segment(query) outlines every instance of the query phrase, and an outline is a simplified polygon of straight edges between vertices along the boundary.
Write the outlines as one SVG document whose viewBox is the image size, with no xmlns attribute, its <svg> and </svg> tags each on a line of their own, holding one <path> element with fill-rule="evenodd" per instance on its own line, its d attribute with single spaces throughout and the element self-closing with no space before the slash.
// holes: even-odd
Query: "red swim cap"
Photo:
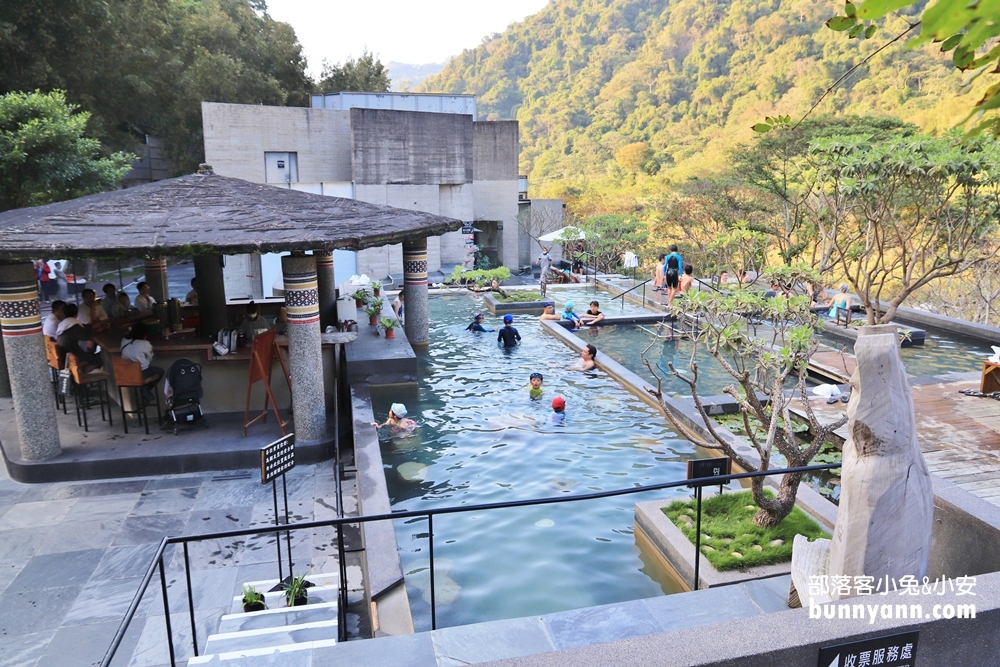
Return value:
<svg viewBox="0 0 1000 667">
<path fill-rule="evenodd" d="M 556 396 L 552 401 L 552 405 L 553 409 L 565 409 L 565 402 L 564 398 L 560 396 Z"/>
</svg>

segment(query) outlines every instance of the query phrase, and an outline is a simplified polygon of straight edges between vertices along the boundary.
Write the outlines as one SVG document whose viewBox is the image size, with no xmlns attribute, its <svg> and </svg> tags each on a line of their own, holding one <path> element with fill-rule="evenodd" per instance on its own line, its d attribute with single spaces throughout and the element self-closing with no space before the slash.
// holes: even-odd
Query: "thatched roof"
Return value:
<svg viewBox="0 0 1000 667">
<path fill-rule="evenodd" d="M 361 249 L 412 240 L 460 229 L 461 220 L 352 200 L 295 191 L 207 173 L 199 173 L 127 189 L 93 195 L 58 203 L 0 213 L 0 259 L 27 259 L 56 256 L 95 257 L 225 254 L 303 250 Z"/>
</svg>

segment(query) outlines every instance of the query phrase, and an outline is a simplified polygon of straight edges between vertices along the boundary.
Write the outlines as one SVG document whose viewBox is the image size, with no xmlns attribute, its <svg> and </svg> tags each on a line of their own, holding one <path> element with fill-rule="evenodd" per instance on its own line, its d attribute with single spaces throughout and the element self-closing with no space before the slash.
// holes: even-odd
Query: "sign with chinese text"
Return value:
<svg viewBox="0 0 1000 667">
<path fill-rule="evenodd" d="M 820 649 L 818 667 L 914 667 L 919 631 L 910 632 L 874 638 Z"/>
<path fill-rule="evenodd" d="M 731 459 L 728 457 L 716 457 L 718 458 L 697 459 L 687 460 L 687 479 L 694 479 L 731 474 Z"/>
<path fill-rule="evenodd" d="M 474 234 L 475 230 L 473 222 L 467 222 L 463 221 L 461 233 L 464 235 L 470 235 Z"/>
<path fill-rule="evenodd" d="M 295 463 L 294 433 L 291 433 L 260 449 L 261 483 L 266 484 L 294 467 Z"/>
</svg>

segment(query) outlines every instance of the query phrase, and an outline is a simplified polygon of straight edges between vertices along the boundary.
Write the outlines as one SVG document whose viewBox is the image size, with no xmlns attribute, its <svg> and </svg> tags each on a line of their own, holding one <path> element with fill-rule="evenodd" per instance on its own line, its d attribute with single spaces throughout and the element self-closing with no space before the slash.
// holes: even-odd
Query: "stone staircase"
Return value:
<svg viewBox="0 0 1000 667">
<path fill-rule="evenodd" d="M 242 609 L 242 595 L 232 599 L 232 613 L 222 616 L 218 633 L 209 636 L 202 655 L 190 658 L 187 665 L 260 665 L 283 664 L 289 652 L 306 651 L 336 644 L 338 635 L 338 574 L 310 574 L 306 579 L 314 585 L 308 588 L 308 605 L 287 607 L 283 591 L 265 592 L 266 610 L 244 613 Z M 277 579 L 247 583 L 259 591 L 269 591 L 278 584 Z"/>
</svg>

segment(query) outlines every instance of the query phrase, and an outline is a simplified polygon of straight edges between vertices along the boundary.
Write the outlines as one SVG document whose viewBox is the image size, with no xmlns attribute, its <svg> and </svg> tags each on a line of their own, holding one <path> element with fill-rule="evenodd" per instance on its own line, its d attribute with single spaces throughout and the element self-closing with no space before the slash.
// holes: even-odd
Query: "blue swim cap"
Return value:
<svg viewBox="0 0 1000 667">
<path fill-rule="evenodd" d="M 474 319 L 481 319 L 483 318 L 483 314 L 480 312 L 478 312 L 474 314 Z"/>
<path fill-rule="evenodd" d="M 503 318 L 504 323 L 512 323 L 513 321 L 513 316 L 510 314 L 506 314 Z"/>
<path fill-rule="evenodd" d="M 571 301 L 567 301 L 564 306 L 566 310 L 570 310 L 574 308 L 574 303 Z"/>
</svg>

